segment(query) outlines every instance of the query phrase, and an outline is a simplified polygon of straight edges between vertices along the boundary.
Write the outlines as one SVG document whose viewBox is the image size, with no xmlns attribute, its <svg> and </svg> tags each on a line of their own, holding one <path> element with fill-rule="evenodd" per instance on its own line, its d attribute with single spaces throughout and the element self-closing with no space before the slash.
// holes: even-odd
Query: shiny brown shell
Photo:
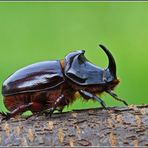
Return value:
<svg viewBox="0 0 148 148">
<path fill-rule="evenodd" d="M 2 87 L 2 92 L 3 96 L 14 95 L 14 94 L 35 92 L 43 90 L 51 89 L 63 83 L 64 82 L 64 78 L 59 60 L 54 60 L 56 61 L 46 61 L 33 64 L 30 65 L 18 70 L 5 80 Z"/>
</svg>

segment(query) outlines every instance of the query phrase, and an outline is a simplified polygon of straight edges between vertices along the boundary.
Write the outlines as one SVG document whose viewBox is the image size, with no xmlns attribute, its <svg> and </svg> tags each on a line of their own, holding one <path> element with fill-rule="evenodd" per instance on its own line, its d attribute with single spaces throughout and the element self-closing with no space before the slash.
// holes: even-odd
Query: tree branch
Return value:
<svg viewBox="0 0 148 148">
<path fill-rule="evenodd" d="M 59 114 L 54 114 L 52 118 L 47 118 L 42 115 L 37 117 L 33 116 L 27 120 L 21 117 L 13 118 L 6 122 L 6 121 L 1 122 L 0 129 L 0 146 L 148 146 L 148 105 L 143 106 L 139 106 L 119 107 L 112 107 L 107 110 L 103 110 L 102 108 L 95 109 L 81 110 L 77 110 L 70 112 Z"/>
</svg>

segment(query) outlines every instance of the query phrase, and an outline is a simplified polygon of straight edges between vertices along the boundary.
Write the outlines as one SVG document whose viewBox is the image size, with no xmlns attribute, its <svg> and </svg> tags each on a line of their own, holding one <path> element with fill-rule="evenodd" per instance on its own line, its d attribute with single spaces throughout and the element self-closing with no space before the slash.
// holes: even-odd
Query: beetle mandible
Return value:
<svg viewBox="0 0 148 148">
<path fill-rule="evenodd" d="M 75 95 L 78 92 L 86 100 L 92 99 L 97 101 L 101 104 L 103 108 L 107 108 L 104 102 L 98 95 L 104 92 L 109 94 L 117 100 L 123 102 L 126 106 L 127 104 L 125 100 L 119 98 L 113 91 L 116 85 L 119 84 L 119 80 L 116 75 L 116 65 L 115 60 L 112 55 L 110 51 L 103 45 L 99 45 L 106 54 L 109 62 L 108 66 L 104 69 L 94 65 L 84 56 L 85 50 L 79 50 L 69 53 L 63 60 L 59 60 L 45 61 L 33 64 L 30 65 L 18 70 L 6 79 L 3 84 L 2 89 L 2 94 L 4 98 L 4 103 L 6 107 L 10 112 L 8 113 L 1 113 L 4 117 L 4 119 L 8 119 L 15 116 L 15 115 L 20 114 L 30 109 L 34 115 L 36 113 L 40 113 L 44 110 L 47 114 L 51 116 L 54 111 L 57 110 L 62 111 L 65 106 L 73 103 L 76 98 Z"/>
</svg>

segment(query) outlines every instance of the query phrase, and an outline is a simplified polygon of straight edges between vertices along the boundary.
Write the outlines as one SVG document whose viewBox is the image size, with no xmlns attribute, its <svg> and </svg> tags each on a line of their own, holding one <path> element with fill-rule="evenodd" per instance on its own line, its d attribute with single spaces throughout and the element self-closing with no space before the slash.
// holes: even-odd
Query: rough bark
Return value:
<svg viewBox="0 0 148 148">
<path fill-rule="evenodd" d="M 54 114 L 52 118 L 48 118 L 42 115 L 37 117 L 33 116 L 27 120 L 23 118 L 18 117 L 10 120 L 6 122 L 7 121 L 2 121 L 0 127 L 0 146 L 148 146 L 148 105 L 143 106 L 116 107 L 109 108 L 108 110 L 104 110 L 101 108 L 95 109 L 81 110 L 75 111 L 59 114 Z"/>
</svg>

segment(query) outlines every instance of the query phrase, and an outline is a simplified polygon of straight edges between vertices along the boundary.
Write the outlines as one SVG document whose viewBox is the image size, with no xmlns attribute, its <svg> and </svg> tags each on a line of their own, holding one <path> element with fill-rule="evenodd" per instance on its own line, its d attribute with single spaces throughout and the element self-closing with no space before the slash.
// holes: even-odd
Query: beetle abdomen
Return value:
<svg viewBox="0 0 148 148">
<path fill-rule="evenodd" d="M 14 95 L 4 96 L 4 103 L 8 110 L 12 112 L 13 111 L 19 107 L 23 105 L 28 105 L 26 104 L 32 103 L 39 104 L 39 107 L 34 106 L 27 110 L 31 110 L 33 112 L 37 112 L 51 108 L 54 104 L 59 96 L 63 93 L 64 95 L 64 97 L 60 104 L 56 107 L 61 108 L 65 108 L 63 107 L 73 102 L 74 98 L 74 95 L 75 91 L 69 87 L 64 88 L 66 87 L 63 85 L 59 85 L 59 86 L 49 90 L 45 90 L 36 92 L 26 93 L 19 93 Z"/>
<path fill-rule="evenodd" d="M 60 61 L 56 60 L 58 61 L 49 61 L 41 62 L 27 66 L 19 70 L 18 70 L 13 74 L 6 80 L 4 81 L 2 89 L 2 94 L 5 96 L 21 93 L 26 93 L 39 91 L 53 88 L 64 82 L 64 77 L 61 68 Z"/>
</svg>

